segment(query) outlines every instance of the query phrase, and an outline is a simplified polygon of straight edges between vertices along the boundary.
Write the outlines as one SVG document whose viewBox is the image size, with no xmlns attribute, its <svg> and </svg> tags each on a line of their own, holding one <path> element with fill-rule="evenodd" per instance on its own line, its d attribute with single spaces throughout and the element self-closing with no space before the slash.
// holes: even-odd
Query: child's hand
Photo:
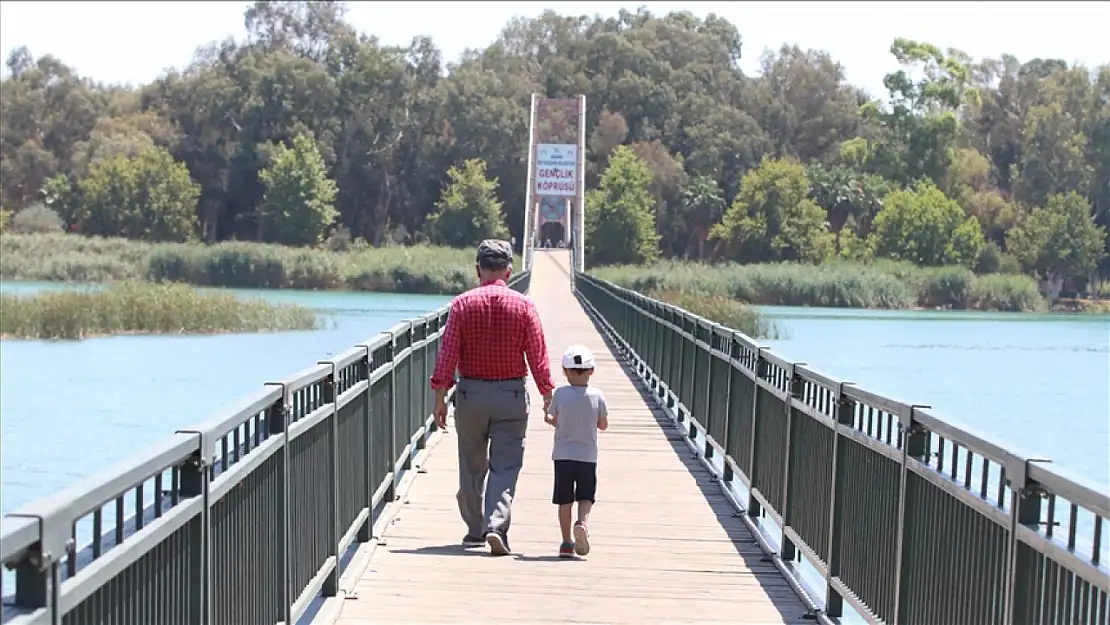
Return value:
<svg viewBox="0 0 1110 625">
<path fill-rule="evenodd" d="M 556 417 L 553 415 L 545 414 L 544 418 L 544 422 L 552 426 L 556 426 Z"/>
</svg>

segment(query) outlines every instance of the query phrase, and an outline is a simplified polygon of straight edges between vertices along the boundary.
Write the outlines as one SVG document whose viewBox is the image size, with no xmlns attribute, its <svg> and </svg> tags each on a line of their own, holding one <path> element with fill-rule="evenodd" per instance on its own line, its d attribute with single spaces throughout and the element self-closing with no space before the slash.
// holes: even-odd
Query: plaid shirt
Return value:
<svg viewBox="0 0 1110 625">
<path fill-rule="evenodd" d="M 544 334 L 539 316 L 531 299 L 507 287 L 503 280 L 487 282 L 456 297 L 452 303 L 434 371 L 430 381 L 433 390 L 450 389 L 455 383 L 455 369 L 464 377 L 489 380 L 502 380 L 526 377 L 527 371 L 525 357 L 539 391 L 545 395 L 554 389 Z"/>
</svg>

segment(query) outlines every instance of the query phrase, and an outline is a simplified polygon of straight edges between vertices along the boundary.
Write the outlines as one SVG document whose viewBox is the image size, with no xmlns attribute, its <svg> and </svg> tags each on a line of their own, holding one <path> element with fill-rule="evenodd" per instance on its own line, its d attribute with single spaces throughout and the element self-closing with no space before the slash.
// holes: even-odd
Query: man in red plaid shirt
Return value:
<svg viewBox="0 0 1110 625">
<path fill-rule="evenodd" d="M 533 300 L 507 287 L 512 270 L 512 247 L 507 241 L 485 240 L 478 246 L 476 271 L 481 285 L 456 297 L 452 303 L 431 382 L 435 395 L 434 413 L 438 427 L 445 428 L 447 415 L 446 394 L 455 383 L 456 367 L 460 373 L 455 395 L 455 428 L 458 441 L 459 469 L 458 506 L 468 531 L 462 542 L 467 546 L 488 544 L 493 555 L 509 555 L 508 537 L 512 502 L 523 458 L 530 403 L 524 382 L 529 368 L 547 409 L 554 389 L 543 330 Z"/>
</svg>

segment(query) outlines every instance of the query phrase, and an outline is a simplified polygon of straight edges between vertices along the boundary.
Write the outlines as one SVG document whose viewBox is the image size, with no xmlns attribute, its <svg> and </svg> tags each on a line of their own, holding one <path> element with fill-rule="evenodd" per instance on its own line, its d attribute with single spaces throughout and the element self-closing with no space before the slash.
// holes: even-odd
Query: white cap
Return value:
<svg viewBox="0 0 1110 625">
<path fill-rule="evenodd" d="M 576 344 L 567 348 L 562 357 L 562 367 L 566 369 L 592 369 L 594 366 L 594 357 L 591 351 L 585 346 Z"/>
</svg>

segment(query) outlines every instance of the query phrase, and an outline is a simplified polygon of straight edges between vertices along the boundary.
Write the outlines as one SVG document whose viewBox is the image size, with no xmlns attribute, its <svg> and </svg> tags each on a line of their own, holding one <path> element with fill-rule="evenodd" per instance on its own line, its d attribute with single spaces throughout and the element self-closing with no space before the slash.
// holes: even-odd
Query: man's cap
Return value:
<svg viewBox="0 0 1110 625">
<path fill-rule="evenodd" d="M 512 263 L 513 253 L 511 244 L 506 241 L 494 239 L 488 239 L 481 242 L 478 247 L 476 260 L 479 265 L 490 268 L 499 268 L 507 266 Z"/>
<path fill-rule="evenodd" d="M 565 352 L 562 357 L 562 367 L 566 369 L 590 369 L 594 368 L 594 357 L 591 351 L 586 347 L 582 345 L 571 345 Z"/>
</svg>

